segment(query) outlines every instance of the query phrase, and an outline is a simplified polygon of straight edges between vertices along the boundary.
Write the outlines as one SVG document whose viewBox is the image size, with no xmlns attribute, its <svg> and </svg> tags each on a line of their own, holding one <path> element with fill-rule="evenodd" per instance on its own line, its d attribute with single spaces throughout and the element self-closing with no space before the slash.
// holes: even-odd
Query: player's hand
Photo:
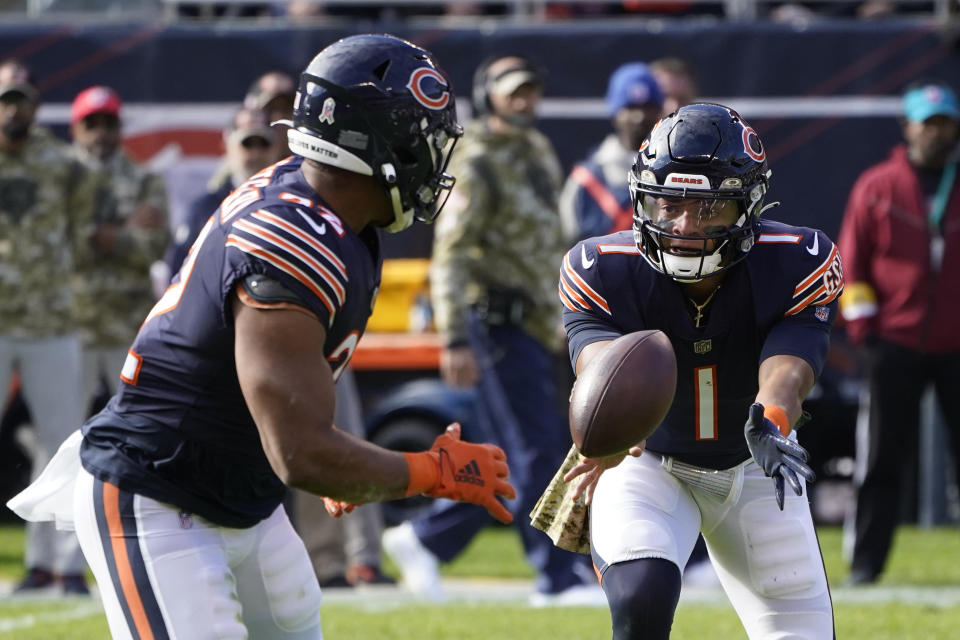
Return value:
<svg viewBox="0 0 960 640">
<path fill-rule="evenodd" d="M 101 223 L 95 227 L 90 237 L 90 241 L 92 245 L 96 250 L 109 253 L 113 251 L 116 246 L 120 228 L 116 225 L 108 223 Z"/>
<path fill-rule="evenodd" d="M 440 352 L 440 369 L 441 377 L 447 385 L 456 388 L 469 388 L 475 386 L 480 378 L 480 372 L 476 357 L 471 347 L 466 345 L 447 347 Z"/>
<path fill-rule="evenodd" d="M 357 504 L 336 500 L 326 497 L 322 497 L 325 508 L 330 515 L 335 518 L 339 518 L 346 513 L 350 513 L 356 508 Z"/>
<path fill-rule="evenodd" d="M 130 228 L 137 228 L 147 230 L 155 230 L 163 228 L 166 224 L 166 217 L 163 211 L 152 205 L 146 204 L 140 204 L 133 212 L 127 220 L 126 226 Z"/>
<path fill-rule="evenodd" d="M 505 453 L 496 445 L 470 443 L 460 440 L 460 424 L 452 424 L 435 441 L 428 454 L 435 457 L 439 468 L 439 480 L 433 488 L 424 492 L 426 496 L 447 498 L 478 504 L 485 507 L 492 516 L 504 523 L 510 523 L 514 517 L 497 498 L 501 497 L 509 499 L 516 497 L 516 490 L 507 480 L 509 473 Z"/>
<path fill-rule="evenodd" d="M 582 458 L 581 462 L 568 471 L 564 476 L 564 481 L 570 482 L 579 476 L 582 477 L 573 494 L 573 499 L 577 500 L 581 495 L 585 495 L 585 505 L 591 505 L 597 482 L 604 471 L 620 464 L 627 455 L 637 457 L 641 455 L 645 447 L 645 441 L 623 453 L 601 458 Z"/>
<path fill-rule="evenodd" d="M 774 479 L 776 499 L 779 509 L 783 511 L 785 486 L 784 481 L 788 482 L 796 495 L 802 495 L 802 485 L 797 476 L 802 476 L 808 483 L 812 483 L 816 476 L 812 469 L 807 464 L 810 455 L 804 448 L 781 434 L 777 426 L 770 420 L 764 417 L 764 406 L 760 403 L 755 403 L 750 407 L 748 420 L 745 426 L 745 438 L 752 456 L 768 476 Z"/>
</svg>

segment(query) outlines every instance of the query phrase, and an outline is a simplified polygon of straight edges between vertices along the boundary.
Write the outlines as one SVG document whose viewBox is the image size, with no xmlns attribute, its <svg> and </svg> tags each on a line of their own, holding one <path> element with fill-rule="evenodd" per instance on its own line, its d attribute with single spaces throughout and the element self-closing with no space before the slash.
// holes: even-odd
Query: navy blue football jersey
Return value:
<svg viewBox="0 0 960 640">
<path fill-rule="evenodd" d="M 202 230 L 176 278 L 145 320 L 128 354 L 118 391 L 104 410 L 83 426 L 82 465 L 97 478 L 200 515 L 222 526 L 249 527 L 269 515 L 281 502 L 285 488 L 270 466 L 240 388 L 234 359 L 234 334 L 231 294 L 242 280 L 254 274 L 265 275 L 296 295 L 298 306 L 311 311 L 327 330 L 324 351 L 336 378 L 348 362 L 365 327 L 379 285 L 382 262 L 377 229 L 369 228 L 357 235 L 321 201 L 302 176 L 299 158 L 290 158 L 259 173 L 227 197 Z"/>
<path fill-rule="evenodd" d="M 760 363 L 771 355 L 786 354 L 804 358 L 819 376 L 829 344 L 829 334 L 843 282 L 839 251 L 821 231 L 763 220 L 757 242 L 744 260 L 730 269 L 706 309 L 698 329 L 693 318 L 694 307 L 678 283 L 647 264 L 629 231 L 588 239 L 573 247 L 564 258 L 559 288 L 572 362 L 575 363 L 585 345 L 642 329 L 662 330 L 673 343 L 678 369 L 677 392 L 665 420 L 647 441 L 647 449 L 704 467 L 724 470 L 750 457 L 743 433 L 749 406 L 755 401 Z"/>
</svg>

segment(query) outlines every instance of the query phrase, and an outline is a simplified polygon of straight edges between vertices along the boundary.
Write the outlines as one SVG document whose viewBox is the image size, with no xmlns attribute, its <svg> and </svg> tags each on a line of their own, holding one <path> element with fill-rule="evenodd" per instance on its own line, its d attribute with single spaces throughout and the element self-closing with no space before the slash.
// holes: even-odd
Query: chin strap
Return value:
<svg viewBox="0 0 960 640">
<path fill-rule="evenodd" d="M 391 163 L 384 163 L 381 167 L 381 172 L 385 182 L 388 186 L 388 191 L 394 213 L 394 219 L 392 223 L 383 228 L 389 233 L 396 233 L 405 229 L 412 225 L 414 218 L 414 212 L 412 208 L 404 209 L 400 192 L 396 184 L 397 180 L 396 170 Z"/>
<path fill-rule="evenodd" d="M 770 203 L 763 206 L 756 215 L 757 219 L 767 211 L 776 207 L 780 206 L 781 203 L 779 201 L 775 201 Z"/>
</svg>

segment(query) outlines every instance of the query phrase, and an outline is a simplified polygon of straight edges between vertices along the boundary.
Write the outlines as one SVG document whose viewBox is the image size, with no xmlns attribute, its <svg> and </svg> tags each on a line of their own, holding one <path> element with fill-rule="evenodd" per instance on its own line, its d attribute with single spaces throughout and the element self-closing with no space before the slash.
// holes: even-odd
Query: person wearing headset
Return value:
<svg viewBox="0 0 960 640">
<path fill-rule="evenodd" d="M 431 295 L 437 328 L 445 341 L 440 364 L 442 378 L 453 387 L 477 389 L 480 423 L 517 464 L 511 467 L 519 498 L 507 504 L 515 515 L 526 556 L 538 575 L 533 604 L 578 603 L 592 597 L 600 603 L 603 597 L 588 565 L 574 554 L 554 547 L 546 536 L 530 527 L 528 515 L 570 445 L 564 405 L 567 393 L 558 389 L 558 352 L 564 347 L 556 289 L 556 276 L 564 250 L 557 205 L 562 169 L 550 141 L 534 127 L 544 85 L 543 73 L 533 61 L 520 55 L 502 55 L 487 61 L 475 72 L 472 96 L 475 119 L 468 123 L 450 167 L 458 177 L 446 206 L 445 217 L 435 228 L 431 274 Z M 406 586 L 428 598 L 443 598 L 436 566 L 453 559 L 490 520 L 483 512 L 444 503 L 411 521 L 384 532 L 383 547 L 399 566 Z"/>
</svg>

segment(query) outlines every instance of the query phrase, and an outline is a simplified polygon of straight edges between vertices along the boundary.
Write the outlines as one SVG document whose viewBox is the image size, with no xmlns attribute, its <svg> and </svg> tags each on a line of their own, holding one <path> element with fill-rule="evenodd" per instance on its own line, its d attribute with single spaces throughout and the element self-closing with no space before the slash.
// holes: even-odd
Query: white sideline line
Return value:
<svg viewBox="0 0 960 640">
<path fill-rule="evenodd" d="M 930 606 L 941 608 L 960 606 L 960 587 L 948 586 L 941 587 L 925 586 L 871 586 L 858 588 L 842 587 L 830 587 L 833 603 L 878 605 L 894 603 Z M 449 597 L 447 604 L 452 605 L 491 603 L 512 603 L 524 606 L 533 592 L 532 582 L 518 580 L 443 579 L 443 586 Z M 432 604 L 416 597 L 402 588 L 376 586 L 357 589 L 328 589 L 323 592 L 323 603 L 352 606 L 369 610 L 381 610 L 412 604 Z M 730 606 L 725 593 L 719 588 L 687 588 L 681 592 L 680 606 Z"/>
<path fill-rule="evenodd" d="M 89 601 L 72 608 L 59 611 L 31 614 L 15 618 L 0 618 L 0 632 L 4 632 L 40 626 L 58 622 L 87 618 L 102 614 L 103 610 L 99 601 Z"/>
</svg>

